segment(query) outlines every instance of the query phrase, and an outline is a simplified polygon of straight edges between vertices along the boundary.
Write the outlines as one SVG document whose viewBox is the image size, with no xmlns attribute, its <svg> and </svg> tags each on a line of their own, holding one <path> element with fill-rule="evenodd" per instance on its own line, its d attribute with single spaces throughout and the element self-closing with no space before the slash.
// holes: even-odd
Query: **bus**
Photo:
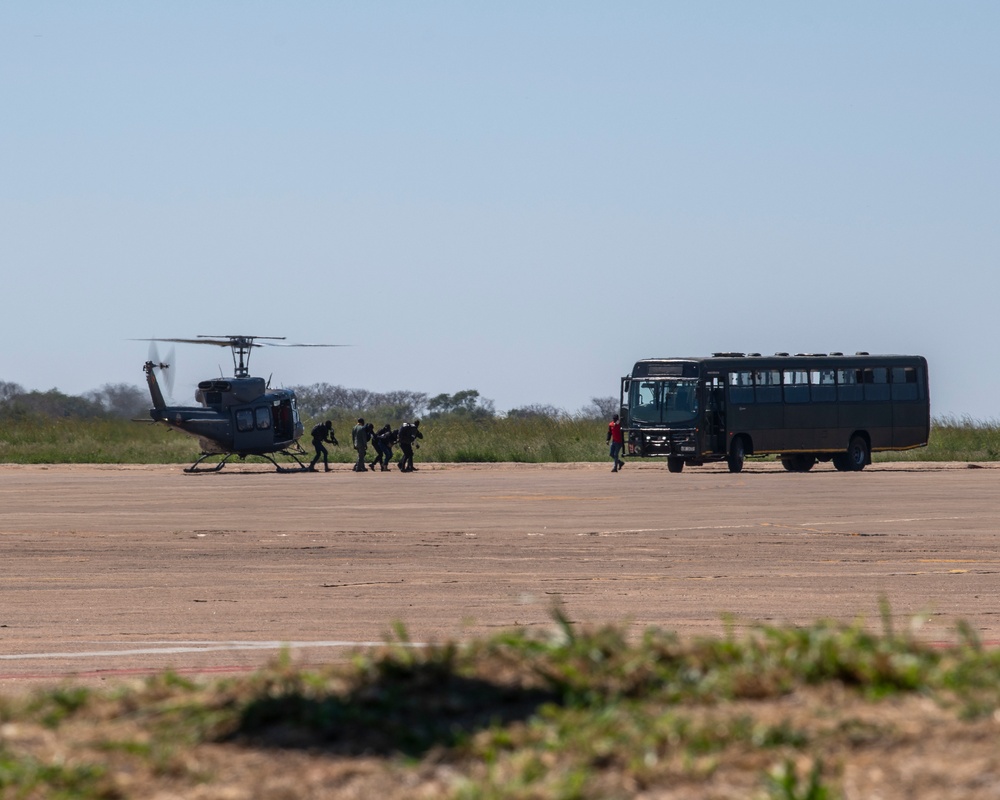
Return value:
<svg viewBox="0 0 1000 800">
<path fill-rule="evenodd" d="M 787 471 L 808 472 L 818 462 L 832 461 L 838 471 L 860 471 L 870 462 L 872 452 L 909 449 L 927 446 L 930 428 L 927 361 L 922 356 L 853 354 L 751 354 L 719 352 L 710 357 L 641 359 L 621 381 L 620 405 L 626 455 L 641 457 L 666 457 L 669 472 L 680 473 L 685 466 L 726 460 L 730 472 L 741 472 L 746 456 L 776 454 Z"/>
</svg>

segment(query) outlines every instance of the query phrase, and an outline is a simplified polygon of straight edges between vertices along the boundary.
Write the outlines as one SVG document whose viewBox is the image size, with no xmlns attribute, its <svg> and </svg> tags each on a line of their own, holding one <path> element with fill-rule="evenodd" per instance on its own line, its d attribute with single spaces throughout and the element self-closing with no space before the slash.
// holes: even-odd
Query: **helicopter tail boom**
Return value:
<svg viewBox="0 0 1000 800">
<path fill-rule="evenodd" d="M 167 407 L 161 390 L 154 372 L 155 367 L 164 367 L 167 365 L 157 364 L 152 361 L 146 361 L 143 367 L 150 393 L 154 409 L 163 409 Z"/>
</svg>

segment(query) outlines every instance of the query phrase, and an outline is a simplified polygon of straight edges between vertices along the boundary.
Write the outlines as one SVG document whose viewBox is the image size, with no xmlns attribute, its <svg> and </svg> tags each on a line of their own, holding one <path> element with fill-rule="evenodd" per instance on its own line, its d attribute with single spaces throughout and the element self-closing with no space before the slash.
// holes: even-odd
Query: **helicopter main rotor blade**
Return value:
<svg viewBox="0 0 1000 800">
<path fill-rule="evenodd" d="M 246 347 L 261 347 L 265 346 L 278 347 L 345 347 L 351 345 L 316 343 L 290 343 L 284 342 L 285 337 L 237 336 L 206 336 L 194 338 L 164 338 L 132 339 L 136 341 L 165 342 L 192 344 L 204 344 L 225 347 L 241 346 Z"/>
<path fill-rule="evenodd" d="M 261 346 L 280 347 L 348 347 L 352 345 L 338 344 L 301 343 L 280 343 L 264 342 Z"/>
<path fill-rule="evenodd" d="M 137 339 L 134 341 L 148 341 L 169 342 L 191 344 L 205 344 L 226 347 L 232 347 L 235 341 L 230 339 L 212 338 L 205 338 L 165 338 L 143 339 Z M 247 340 L 244 345 L 248 346 L 259 347 L 260 345 L 251 342 Z"/>
<path fill-rule="evenodd" d="M 227 339 L 231 341 L 236 340 L 254 340 L 258 339 L 282 341 L 287 337 L 278 337 L 254 335 L 198 335 L 198 339 L 215 339 L 219 340 L 223 339 Z"/>
</svg>

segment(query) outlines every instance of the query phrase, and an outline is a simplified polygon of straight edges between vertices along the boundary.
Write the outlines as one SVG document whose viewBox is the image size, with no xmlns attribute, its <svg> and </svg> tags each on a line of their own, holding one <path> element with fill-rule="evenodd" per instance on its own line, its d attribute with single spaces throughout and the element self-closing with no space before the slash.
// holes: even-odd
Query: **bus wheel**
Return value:
<svg viewBox="0 0 1000 800">
<path fill-rule="evenodd" d="M 833 456 L 832 460 L 835 467 L 838 471 L 851 471 L 851 464 L 849 456 L 847 453 L 839 453 Z"/>
<path fill-rule="evenodd" d="M 862 471 L 869 460 L 869 451 L 867 443 L 863 437 L 859 436 L 854 436 L 850 442 L 846 456 L 848 467 L 850 471 Z"/>
<path fill-rule="evenodd" d="M 743 437 L 737 436 L 732 441 L 729 455 L 727 459 L 728 468 L 731 473 L 739 473 L 742 471 L 745 455 L 745 447 Z"/>
<path fill-rule="evenodd" d="M 667 460 L 668 471 L 672 473 L 681 473 L 684 466 L 684 461 L 681 457 L 670 456 Z"/>
</svg>

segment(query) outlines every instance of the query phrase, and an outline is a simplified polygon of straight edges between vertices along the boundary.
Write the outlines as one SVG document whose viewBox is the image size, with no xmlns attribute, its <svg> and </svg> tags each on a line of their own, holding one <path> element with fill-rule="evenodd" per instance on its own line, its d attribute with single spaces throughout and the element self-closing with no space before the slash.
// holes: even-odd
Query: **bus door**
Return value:
<svg viewBox="0 0 1000 800">
<path fill-rule="evenodd" d="M 705 429 L 704 450 L 714 453 L 725 453 L 727 448 L 725 418 L 725 389 L 723 380 L 717 375 L 707 379 L 704 384 L 705 390 L 705 416 L 704 425 Z"/>
</svg>

